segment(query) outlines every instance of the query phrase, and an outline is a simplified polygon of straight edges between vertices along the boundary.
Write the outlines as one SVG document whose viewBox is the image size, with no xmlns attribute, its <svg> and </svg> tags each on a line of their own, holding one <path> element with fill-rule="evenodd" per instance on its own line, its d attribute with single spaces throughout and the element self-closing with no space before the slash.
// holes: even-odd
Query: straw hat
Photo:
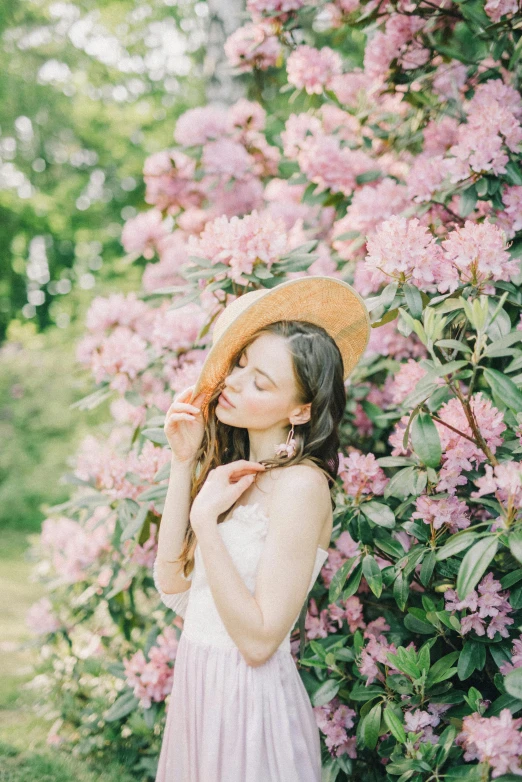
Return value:
<svg viewBox="0 0 522 782">
<path fill-rule="evenodd" d="M 256 331 L 270 323 L 282 320 L 308 321 L 323 327 L 336 343 L 342 355 L 344 369 L 343 378 L 347 378 L 361 357 L 369 340 L 371 326 L 368 312 L 362 298 L 350 284 L 336 278 L 316 275 L 309 275 L 283 282 L 271 288 L 265 288 L 248 292 L 239 296 L 223 309 L 214 324 L 211 347 L 206 357 L 192 394 L 192 401 L 202 392 L 208 398 L 228 372 L 231 358 Z"/>
</svg>

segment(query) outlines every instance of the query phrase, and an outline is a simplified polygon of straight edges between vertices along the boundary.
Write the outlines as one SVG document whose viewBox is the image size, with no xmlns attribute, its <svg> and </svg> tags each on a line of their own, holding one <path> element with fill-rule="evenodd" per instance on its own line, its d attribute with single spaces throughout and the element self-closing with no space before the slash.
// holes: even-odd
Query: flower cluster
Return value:
<svg viewBox="0 0 522 782">
<path fill-rule="evenodd" d="M 471 590 L 463 600 L 459 600 L 456 591 L 452 589 L 447 590 L 444 594 L 447 611 L 461 611 L 466 610 L 470 612 L 461 617 L 461 631 L 464 636 L 472 630 L 479 636 L 483 636 L 486 632 L 488 638 L 493 639 L 498 631 L 503 638 L 509 637 L 507 626 L 513 624 L 514 620 L 508 616 L 512 609 L 508 599 L 509 591 L 501 592 L 501 583 L 494 578 L 490 571 L 480 582 L 476 590 Z M 486 630 L 486 619 L 490 619 Z"/>
</svg>

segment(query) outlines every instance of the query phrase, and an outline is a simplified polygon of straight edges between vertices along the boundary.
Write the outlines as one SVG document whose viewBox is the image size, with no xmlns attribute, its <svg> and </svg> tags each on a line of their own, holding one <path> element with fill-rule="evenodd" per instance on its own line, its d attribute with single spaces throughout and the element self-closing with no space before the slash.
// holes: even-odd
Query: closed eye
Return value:
<svg viewBox="0 0 522 782">
<path fill-rule="evenodd" d="M 265 391 L 267 389 L 260 388 L 254 380 L 254 385 L 257 390 L 261 391 Z M 236 363 L 235 361 L 235 366 L 241 366 L 239 363 L 240 359 L 242 358 L 243 354 L 237 359 Z"/>
</svg>

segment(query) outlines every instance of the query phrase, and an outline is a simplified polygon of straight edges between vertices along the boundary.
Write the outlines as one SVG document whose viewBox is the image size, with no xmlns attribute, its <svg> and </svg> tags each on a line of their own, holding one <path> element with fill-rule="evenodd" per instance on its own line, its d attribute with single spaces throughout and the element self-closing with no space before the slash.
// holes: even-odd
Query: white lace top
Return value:
<svg viewBox="0 0 522 782">
<path fill-rule="evenodd" d="M 158 585 L 156 559 L 153 566 L 154 583 L 164 603 L 184 618 L 183 633 L 191 640 L 226 648 L 235 648 L 235 644 L 225 627 L 217 610 L 206 575 L 203 559 L 198 543 L 195 549 L 194 560 L 194 568 L 188 579 L 192 582 L 189 589 L 181 593 L 169 594 L 163 593 Z M 250 505 L 237 505 L 228 520 L 216 525 L 238 571 L 250 592 L 254 594 L 258 566 L 268 528 L 269 520 L 257 502 Z M 328 555 L 327 551 L 318 547 L 308 591 L 313 587 L 320 570 Z M 290 652 L 290 631 L 278 648 Z M 293 627 L 298 618 L 299 613 L 294 620 Z"/>
</svg>

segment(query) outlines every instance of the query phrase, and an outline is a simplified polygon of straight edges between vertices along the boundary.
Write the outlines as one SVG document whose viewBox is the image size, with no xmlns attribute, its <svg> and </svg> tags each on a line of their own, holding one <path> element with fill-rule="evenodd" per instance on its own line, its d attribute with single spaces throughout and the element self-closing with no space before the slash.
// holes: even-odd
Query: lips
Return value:
<svg viewBox="0 0 522 782">
<path fill-rule="evenodd" d="M 235 407 L 234 406 L 230 401 L 224 392 L 222 390 L 221 395 L 221 396 L 231 407 Z"/>
</svg>

